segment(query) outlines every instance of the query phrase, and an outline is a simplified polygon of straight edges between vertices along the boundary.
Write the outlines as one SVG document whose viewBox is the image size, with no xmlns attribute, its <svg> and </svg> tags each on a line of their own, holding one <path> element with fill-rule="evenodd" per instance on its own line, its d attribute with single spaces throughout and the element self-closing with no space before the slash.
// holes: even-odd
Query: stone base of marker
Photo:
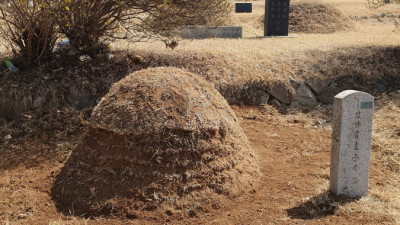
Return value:
<svg viewBox="0 0 400 225">
<path fill-rule="evenodd" d="M 298 38 L 298 36 L 258 36 L 260 37 L 256 37 L 259 38 Z"/>
<path fill-rule="evenodd" d="M 335 96 L 334 101 L 332 144 L 330 175 L 330 191 L 337 195 L 342 194 L 351 197 L 361 197 L 368 195 L 368 190 L 370 163 L 370 158 L 373 116 L 374 106 L 374 97 L 367 93 L 358 91 L 348 90 L 342 92 Z"/>
<path fill-rule="evenodd" d="M 242 38 L 242 27 L 240 26 L 222 26 L 218 27 L 198 26 L 192 26 L 190 27 L 186 27 L 181 29 L 181 37 L 185 39 L 196 39 L 215 38 Z"/>
</svg>

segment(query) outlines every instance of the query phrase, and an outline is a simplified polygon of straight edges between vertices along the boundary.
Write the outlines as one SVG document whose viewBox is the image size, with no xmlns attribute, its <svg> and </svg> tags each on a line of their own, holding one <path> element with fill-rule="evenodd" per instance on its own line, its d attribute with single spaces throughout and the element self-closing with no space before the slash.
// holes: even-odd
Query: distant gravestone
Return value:
<svg viewBox="0 0 400 225">
<path fill-rule="evenodd" d="M 371 141 L 374 104 L 374 97 L 367 93 L 358 91 L 348 90 L 335 95 L 334 102 L 332 145 L 330 175 L 330 191 L 337 195 L 342 194 L 352 197 L 357 197 L 366 196 L 368 192 L 370 161 Z"/>
<path fill-rule="evenodd" d="M 264 36 L 288 36 L 289 18 L 289 12 L 290 0 L 266 0 L 265 7 L 265 13 L 264 32 Z"/>
<path fill-rule="evenodd" d="M 235 3 L 235 12 L 238 13 L 252 13 L 252 3 Z"/>
</svg>

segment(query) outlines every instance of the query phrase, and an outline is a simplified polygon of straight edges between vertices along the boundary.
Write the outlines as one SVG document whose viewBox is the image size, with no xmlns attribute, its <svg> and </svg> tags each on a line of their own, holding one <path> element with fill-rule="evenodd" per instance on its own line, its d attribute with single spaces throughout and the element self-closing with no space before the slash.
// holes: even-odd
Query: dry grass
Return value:
<svg viewBox="0 0 400 225">
<path fill-rule="evenodd" d="M 290 6 L 289 30 L 296 33 L 333 33 L 339 31 L 350 29 L 352 28 L 352 22 L 342 13 L 333 6 L 314 3 L 297 3 Z"/>
<path fill-rule="evenodd" d="M 267 82 L 277 80 L 282 80 L 286 81 L 297 72 L 298 66 L 307 62 L 311 64 L 328 56 L 325 52 L 334 51 L 341 48 L 344 52 L 349 47 L 363 48 L 369 46 L 395 46 L 399 44 L 400 36 L 393 33 L 394 24 L 383 23 L 378 25 L 354 21 L 354 29 L 327 34 L 304 34 L 292 32 L 288 35 L 293 35 L 298 38 L 278 38 L 266 39 L 257 37 L 262 35 L 263 30 L 252 27 L 248 24 L 254 24 L 263 13 L 263 1 L 253 1 L 253 14 L 236 14 L 233 24 L 240 24 L 244 26 L 244 34 L 245 38 L 237 40 L 227 39 L 187 40 L 181 41 L 175 51 L 166 50 L 162 43 L 144 43 L 128 44 L 120 42 L 112 44 L 115 49 L 132 49 L 141 54 L 149 54 L 157 58 L 162 58 L 165 64 L 184 67 L 205 77 L 209 76 L 215 76 L 214 80 L 216 85 L 233 82 L 239 85 L 243 83 L 262 81 Z M 363 11 L 369 15 L 379 12 L 390 12 L 394 14 L 400 14 L 400 8 L 396 5 L 389 10 L 385 7 L 373 12 L 366 10 Z M 348 4 L 340 1 L 330 1 L 330 4 L 341 10 Z M 365 7 L 362 1 L 357 0 L 350 2 L 362 11 Z M 310 57 L 309 51 L 322 53 Z M 325 5 L 328 1 L 314 1 Z M 348 12 L 345 16 L 350 16 L 352 12 Z M 206 60 L 198 60 L 203 58 Z"/>
<path fill-rule="evenodd" d="M 377 98 L 375 102 L 376 106 L 374 117 L 373 135 L 369 189 L 369 195 L 357 201 L 342 199 L 328 195 L 329 179 L 329 164 L 321 171 L 316 171 L 319 184 L 314 187 L 316 193 L 321 193 L 315 196 L 311 196 L 303 198 L 303 203 L 310 217 L 318 217 L 324 214 L 333 214 L 344 217 L 357 215 L 361 218 L 367 216 L 392 221 L 388 224 L 398 224 L 400 221 L 400 197 L 399 193 L 400 175 L 400 139 L 400 125 L 397 118 L 400 118 L 400 91 L 382 95 Z M 327 130 L 331 130 L 332 106 L 323 106 L 312 112 L 306 113 L 292 111 L 289 115 L 280 116 L 281 123 L 289 123 L 292 121 L 296 121 L 307 127 L 314 126 L 315 128 L 322 127 Z"/>
<path fill-rule="evenodd" d="M 398 121 L 400 114 L 400 91 L 399 91 L 389 95 L 384 95 L 379 99 L 378 104 L 378 108 L 375 115 L 374 122 L 374 127 L 373 144 L 374 150 L 380 154 L 380 161 L 390 169 L 391 171 L 400 173 L 400 124 Z"/>
</svg>

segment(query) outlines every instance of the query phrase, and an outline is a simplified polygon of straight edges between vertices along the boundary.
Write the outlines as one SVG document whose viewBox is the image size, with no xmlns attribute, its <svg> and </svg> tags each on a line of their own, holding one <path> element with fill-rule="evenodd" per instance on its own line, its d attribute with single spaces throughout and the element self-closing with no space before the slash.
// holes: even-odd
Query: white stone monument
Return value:
<svg viewBox="0 0 400 225">
<path fill-rule="evenodd" d="M 359 197 L 366 196 L 368 192 L 370 161 L 371 142 L 374 105 L 374 97 L 367 93 L 353 90 L 346 90 L 336 95 L 334 99 L 333 114 L 333 122 L 332 145 L 331 157 L 330 178 L 330 191 L 336 195 L 343 194 L 352 197 Z"/>
</svg>

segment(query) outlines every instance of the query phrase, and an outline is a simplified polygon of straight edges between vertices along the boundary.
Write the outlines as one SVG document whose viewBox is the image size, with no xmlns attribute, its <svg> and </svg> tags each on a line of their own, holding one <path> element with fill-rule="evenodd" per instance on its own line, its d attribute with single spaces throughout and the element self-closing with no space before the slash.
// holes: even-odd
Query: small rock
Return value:
<svg viewBox="0 0 400 225">
<path fill-rule="evenodd" d="M 322 103 L 327 104 L 333 104 L 334 98 L 335 95 L 341 92 L 341 89 L 336 85 L 338 84 L 333 83 L 331 84 L 330 84 L 324 89 L 323 90 L 320 94 L 317 94 L 317 97 Z"/>
<path fill-rule="evenodd" d="M 79 56 L 79 60 L 82 62 L 86 62 L 91 60 L 91 57 L 90 56 L 85 54 L 86 55 L 83 55 Z"/>
<path fill-rule="evenodd" d="M 285 104 L 290 104 L 293 98 L 293 93 L 288 86 L 283 83 L 277 83 L 269 86 L 268 89 L 269 94 L 270 94 L 281 102 Z"/>
<path fill-rule="evenodd" d="M 316 106 L 317 104 L 317 100 L 315 96 L 311 90 L 305 85 L 300 85 L 300 87 L 296 89 L 296 91 L 294 99 L 292 102 L 291 106 L 297 108 L 304 108 L 302 107 L 312 108 Z"/>
<path fill-rule="evenodd" d="M 114 55 L 110 53 L 107 53 L 107 60 L 110 61 L 114 58 Z"/>
<path fill-rule="evenodd" d="M 319 78 L 310 78 L 312 79 L 307 79 L 305 82 L 311 89 L 313 91 L 318 95 L 319 94 L 323 91 L 323 89 L 327 87 L 329 84 L 330 83 L 326 80 L 323 80 Z"/>
<path fill-rule="evenodd" d="M 78 93 L 75 93 L 75 92 L 71 90 L 70 95 L 66 96 L 66 101 L 75 107 L 80 110 L 92 107 L 96 104 L 94 99 L 89 91 L 85 89 L 81 89 Z"/>
<path fill-rule="evenodd" d="M 5 140 L 9 140 L 12 139 L 12 136 L 9 134 L 4 137 Z"/>
<path fill-rule="evenodd" d="M 250 105 L 260 106 L 263 105 L 267 105 L 270 95 L 266 92 L 262 90 L 258 89 L 254 87 L 250 87 L 246 92 L 247 96 L 244 97 L 248 99 L 245 99 L 245 101 Z"/>
<path fill-rule="evenodd" d="M 43 105 L 44 102 L 44 98 L 39 96 L 40 97 L 38 97 L 34 100 L 33 105 L 36 109 L 37 108 Z"/>
<path fill-rule="evenodd" d="M 28 114 L 25 114 L 21 113 L 21 116 L 27 119 L 32 119 L 33 116 Z"/>
</svg>

